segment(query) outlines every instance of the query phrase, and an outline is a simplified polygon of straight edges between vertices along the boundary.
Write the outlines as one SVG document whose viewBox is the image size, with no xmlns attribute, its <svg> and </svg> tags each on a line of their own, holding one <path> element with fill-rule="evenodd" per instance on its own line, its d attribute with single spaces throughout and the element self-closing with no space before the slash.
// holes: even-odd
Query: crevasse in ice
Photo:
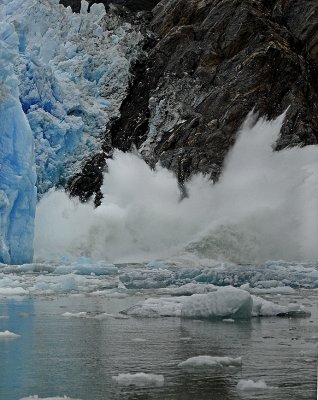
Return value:
<svg viewBox="0 0 318 400">
<path fill-rule="evenodd" d="M 100 4 L 93 5 L 88 13 L 88 2 L 82 0 L 82 9 L 80 14 L 72 13 L 71 9 L 60 5 L 58 0 L 2 0 L 0 4 L 0 21 L 8 21 L 14 25 L 19 38 L 19 56 L 16 60 L 15 68 L 19 81 L 21 103 L 34 135 L 38 194 L 42 194 L 52 187 L 63 185 L 74 173 L 88 154 L 99 151 L 99 138 L 111 116 L 117 114 L 128 84 L 130 63 L 136 58 L 139 43 L 142 37 L 139 31 L 128 24 L 121 21 L 113 15 L 106 14 L 104 6 Z"/>
<path fill-rule="evenodd" d="M 2 22 L 0 26 L 0 261 L 6 263 L 20 263 L 32 261 L 33 251 L 34 218 L 36 201 L 36 176 L 34 167 L 33 136 L 27 119 L 23 111 L 19 98 L 18 82 L 14 70 L 14 66 L 18 53 L 18 37 L 12 24 Z"/>
</svg>

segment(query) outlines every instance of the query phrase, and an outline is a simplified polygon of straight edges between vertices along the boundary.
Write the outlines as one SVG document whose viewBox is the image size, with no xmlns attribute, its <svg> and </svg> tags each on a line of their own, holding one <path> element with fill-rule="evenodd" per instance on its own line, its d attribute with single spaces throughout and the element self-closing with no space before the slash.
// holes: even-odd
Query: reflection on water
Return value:
<svg viewBox="0 0 318 400">
<path fill-rule="evenodd" d="M 66 311 L 117 312 L 140 300 L 142 296 L 133 296 L 122 299 L 100 299 L 84 296 L 14 300 L 0 299 L 0 315 L 8 315 L 8 319 L 0 320 L 0 331 L 7 329 L 21 335 L 17 340 L 0 341 L 1 372 L 0 377 L 0 400 L 17 400 L 24 396 L 37 394 L 41 397 L 64 395 L 85 400 L 149 399 L 204 400 L 225 400 L 247 398 L 282 400 L 289 399 L 305 400 L 315 399 L 317 342 L 315 336 L 317 329 L 316 295 L 314 291 L 303 291 L 301 295 L 307 297 L 304 301 L 311 305 L 312 317 L 305 319 L 264 318 L 232 323 L 183 320 L 176 318 L 138 319 L 108 319 L 104 320 L 73 318 L 66 318 L 61 315 Z M 237 357 L 242 356 L 243 364 L 241 369 L 229 370 L 222 369 L 193 372 L 182 370 L 176 366 L 190 356 L 209 355 Z M 164 374 L 165 386 L 155 388 L 118 387 L 111 377 L 120 373 L 133 373 L 138 372 Z M 277 388 L 255 395 L 244 395 L 236 390 L 237 382 L 241 379 L 265 380 L 268 385 Z M 137 337 L 145 340 L 136 342 Z"/>
</svg>

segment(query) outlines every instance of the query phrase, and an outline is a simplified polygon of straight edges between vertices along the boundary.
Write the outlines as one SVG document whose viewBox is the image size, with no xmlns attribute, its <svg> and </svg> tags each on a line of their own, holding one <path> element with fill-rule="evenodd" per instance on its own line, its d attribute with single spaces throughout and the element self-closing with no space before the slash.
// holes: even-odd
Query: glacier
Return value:
<svg viewBox="0 0 318 400">
<path fill-rule="evenodd" d="M 52 187 L 64 185 L 77 170 L 87 155 L 101 150 L 100 139 L 110 118 L 117 115 L 128 85 L 130 64 L 136 59 L 142 35 L 137 28 L 110 13 L 106 13 L 105 8 L 102 4 L 94 4 L 88 13 L 88 2 L 82 1 L 81 14 L 74 14 L 71 9 L 60 5 L 58 0 L 27 0 L 23 2 L 19 0 L 3 0 L 0 5 L 0 19 L 13 25 L 19 38 L 19 53 L 14 66 L 19 83 L 21 104 L 27 117 L 34 136 L 38 192 L 40 196 Z"/>
<path fill-rule="evenodd" d="M 34 220 L 36 203 L 36 175 L 34 165 L 34 146 L 33 135 L 26 117 L 23 111 L 19 98 L 18 80 L 14 71 L 14 63 L 18 56 L 18 36 L 12 24 L 2 23 L 0 27 L 0 150 L 0 262 L 13 263 L 31 262 L 33 257 Z"/>
<path fill-rule="evenodd" d="M 0 4 L 0 19 L 2 23 L 0 30 L 0 123 L 1 131 L 0 146 L 1 150 L 0 161 L 0 262 L 8 264 L 19 264 L 33 262 L 33 248 L 34 222 L 37 194 L 39 198 L 52 187 L 64 186 L 70 177 L 74 175 L 87 155 L 101 150 L 101 137 L 110 118 L 117 115 L 128 84 L 130 65 L 136 58 L 142 36 L 138 29 L 120 19 L 111 13 L 107 14 L 102 4 L 95 4 L 88 13 L 88 2 L 82 1 L 81 13 L 77 14 L 59 4 L 58 0 L 3 0 Z"/>
</svg>

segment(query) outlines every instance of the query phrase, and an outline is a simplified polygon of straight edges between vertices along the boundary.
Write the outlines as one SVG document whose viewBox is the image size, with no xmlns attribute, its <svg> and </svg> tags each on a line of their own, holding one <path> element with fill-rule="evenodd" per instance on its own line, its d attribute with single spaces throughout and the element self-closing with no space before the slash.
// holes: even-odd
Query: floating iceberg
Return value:
<svg viewBox="0 0 318 400">
<path fill-rule="evenodd" d="M 178 364 L 178 366 L 184 368 L 206 368 L 211 367 L 209 368 L 222 367 L 240 367 L 242 364 L 242 358 L 240 357 L 235 358 L 214 356 L 203 355 L 201 356 L 192 357 Z"/>
<path fill-rule="evenodd" d="M 184 318 L 202 318 L 207 319 L 224 318 L 250 318 L 253 306 L 253 301 L 251 296 L 248 292 L 229 286 L 228 287 L 220 288 L 217 291 L 206 294 L 196 294 L 189 297 L 184 303 L 181 310 L 181 316 Z"/>
<path fill-rule="evenodd" d="M 301 306 L 296 304 L 291 304 L 287 306 L 283 306 L 250 294 L 249 292 L 230 286 L 225 287 L 219 287 L 216 291 L 205 294 L 194 294 L 190 296 L 155 298 L 149 298 L 134 305 L 124 312 L 128 315 L 139 317 L 155 318 L 160 317 L 176 317 L 196 319 L 236 319 L 256 317 L 282 316 L 305 317 L 311 314 Z"/>
<path fill-rule="evenodd" d="M 35 396 L 25 397 L 19 400 L 81 400 L 79 399 L 74 399 L 66 396 L 62 397 L 57 397 L 41 398 L 37 396 L 39 395 L 33 395 Z"/>
<path fill-rule="evenodd" d="M 21 336 L 19 335 L 14 333 L 7 330 L 3 332 L 0 332 L 0 340 L 3 339 L 15 339 Z"/>
<path fill-rule="evenodd" d="M 265 390 L 270 389 L 272 389 L 272 387 L 269 387 L 266 383 L 266 382 L 262 380 L 256 381 L 255 382 L 252 380 L 240 380 L 237 385 L 237 389 L 240 391 L 256 392 Z"/>
<path fill-rule="evenodd" d="M 152 374 L 140 373 L 132 374 L 126 373 L 128 374 L 119 374 L 118 376 L 114 376 L 112 377 L 114 381 L 116 381 L 119 385 L 126 386 L 136 386 L 140 387 L 159 386 L 163 386 L 164 384 L 164 376 L 162 375 Z"/>
</svg>

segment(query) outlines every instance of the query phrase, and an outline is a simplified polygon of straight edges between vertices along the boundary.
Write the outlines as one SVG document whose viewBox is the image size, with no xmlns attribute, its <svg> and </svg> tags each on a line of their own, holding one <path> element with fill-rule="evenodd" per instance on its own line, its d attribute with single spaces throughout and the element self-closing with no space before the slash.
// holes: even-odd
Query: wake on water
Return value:
<svg viewBox="0 0 318 400">
<path fill-rule="evenodd" d="M 261 119 L 255 121 L 256 117 L 250 114 L 238 134 L 237 141 L 227 157 L 222 174 L 218 182 L 214 184 L 201 174 L 193 176 L 186 184 L 188 196 L 180 201 L 180 191 L 174 174 L 158 165 L 153 171 L 137 154 L 115 152 L 113 159 L 108 161 L 108 171 L 104 175 L 102 190 L 104 196 L 102 205 L 95 209 L 92 204 L 82 204 L 61 191 L 50 191 L 38 204 L 36 218 L 35 249 L 36 259 L 58 259 L 65 255 L 76 257 L 82 255 L 98 260 L 102 259 L 117 263 L 124 262 L 140 262 L 158 258 L 172 257 L 182 253 L 193 254 L 197 257 L 245 263 L 259 263 L 269 259 L 301 260 L 318 258 L 318 247 L 316 241 L 318 234 L 318 146 L 285 149 L 279 152 L 272 151 L 284 119 L 284 114 L 272 122 Z"/>
</svg>

